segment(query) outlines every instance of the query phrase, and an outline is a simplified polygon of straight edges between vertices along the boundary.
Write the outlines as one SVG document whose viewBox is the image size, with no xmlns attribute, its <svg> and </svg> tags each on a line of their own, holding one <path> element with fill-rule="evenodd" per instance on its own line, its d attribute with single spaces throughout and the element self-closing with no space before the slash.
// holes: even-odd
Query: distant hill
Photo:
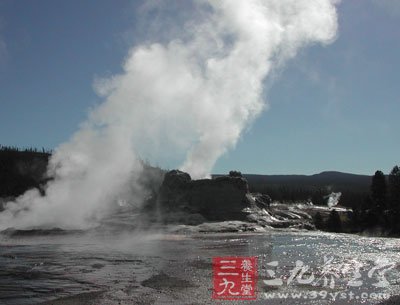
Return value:
<svg viewBox="0 0 400 305">
<path fill-rule="evenodd" d="M 339 204 L 347 206 L 354 207 L 360 206 L 362 202 L 368 194 L 371 182 L 371 176 L 345 173 L 334 171 L 328 171 L 317 174 L 311 175 L 268 175 L 242 174 L 248 181 L 251 192 L 260 192 L 270 195 L 273 200 L 291 202 L 311 200 L 315 204 L 325 204 L 326 200 L 326 196 L 332 192 L 342 192 L 342 197 Z M 221 176 L 223 175 L 213 175 L 213 177 Z"/>
<path fill-rule="evenodd" d="M 333 186 L 336 188 L 342 187 L 346 189 L 351 188 L 349 189 L 364 191 L 368 191 L 371 181 L 371 176 L 345 173 L 334 171 L 326 171 L 318 174 L 310 175 L 263 175 L 247 174 L 243 175 L 248 181 L 250 185 L 261 184 L 275 185 L 274 184 L 296 185 Z"/>
</svg>

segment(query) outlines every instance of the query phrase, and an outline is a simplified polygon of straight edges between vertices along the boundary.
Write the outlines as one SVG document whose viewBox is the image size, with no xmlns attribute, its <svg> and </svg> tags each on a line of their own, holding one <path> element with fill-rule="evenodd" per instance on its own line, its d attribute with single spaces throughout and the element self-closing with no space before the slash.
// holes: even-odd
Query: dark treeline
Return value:
<svg viewBox="0 0 400 305">
<path fill-rule="evenodd" d="M 357 175 L 335 172 L 324 172 L 313 176 L 295 175 L 244 175 L 249 182 L 250 191 L 268 194 L 274 201 L 285 202 L 304 202 L 309 201 L 316 205 L 326 205 L 328 196 L 331 192 L 341 192 L 342 194 L 340 201 L 340 205 L 357 209 L 361 208 L 365 199 L 369 194 L 370 176 Z"/>
<path fill-rule="evenodd" d="M 0 145 L 0 197 L 15 197 L 21 195 L 27 190 L 33 188 L 41 189 L 41 184 L 45 181 L 46 177 L 45 177 L 48 160 L 51 154 L 51 151 L 43 149 L 39 150 L 35 148 L 28 148 L 20 149 L 16 147 L 4 146 Z"/>
<path fill-rule="evenodd" d="M 19 153 L 34 153 L 45 154 L 49 155 L 52 154 L 52 150 L 47 149 L 43 148 L 40 150 L 34 147 L 18 148 L 20 147 L 13 146 L 9 146 L 1 145 L 0 143 L 0 152 Z"/>
<path fill-rule="evenodd" d="M 369 230 L 380 231 L 383 233 L 399 235 L 400 233 L 400 168 L 396 164 L 387 176 L 380 170 L 376 171 L 371 181 L 369 196 L 365 198 L 361 206 L 357 209 L 353 209 L 354 213 L 354 220 L 355 224 L 359 229 L 361 231 L 365 229 Z"/>
</svg>

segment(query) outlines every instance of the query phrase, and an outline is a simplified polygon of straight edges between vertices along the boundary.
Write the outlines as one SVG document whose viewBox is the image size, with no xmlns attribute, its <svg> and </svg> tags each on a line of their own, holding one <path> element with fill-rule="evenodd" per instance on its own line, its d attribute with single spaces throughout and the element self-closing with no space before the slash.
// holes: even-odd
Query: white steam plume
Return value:
<svg viewBox="0 0 400 305">
<path fill-rule="evenodd" d="M 341 192 L 336 192 L 338 193 L 333 192 L 326 197 L 328 198 L 327 205 L 330 209 L 331 208 L 339 204 L 340 198 L 342 194 Z"/>
<path fill-rule="evenodd" d="M 0 214 L 0 227 L 24 227 L 42 225 L 64 227 L 84 227 L 89 224 L 88 220 L 100 218 L 117 196 L 140 195 L 136 181 L 142 169 L 137 156 L 158 155 L 172 153 L 186 156 L 181 168 L 196 178 L 203 177 L 209 174 L 217 159 L 228 150 L 234 147 L 243 131 L 266 106 L 262 98 L 263 82 L 272 69 L 280 66 L 288 59 L 294 56 L 299 48 L 314 43 L 327 44 L 335 38 L 337 27 L 337 18 L 333 0 L 246 0 L 239 1 L 225 0 L 212 1 L 198 0 L 193 3 L 198 17 L 185 23 L 166 43 L 148 43 L 132 47 L 123 66 L 123 73 L 110 78 L 96 81 L 95 85 L 97 92 L 105 98 L 104 103 L 92 111 L 88 119 L 70 141 L 60 146 L 50 161 L 49 171 L 56 178 L 47 185 L 45 198 L 34 191 L 27 192 L 16 201 L 7 204 L 6 211 Z"/>
</svg>

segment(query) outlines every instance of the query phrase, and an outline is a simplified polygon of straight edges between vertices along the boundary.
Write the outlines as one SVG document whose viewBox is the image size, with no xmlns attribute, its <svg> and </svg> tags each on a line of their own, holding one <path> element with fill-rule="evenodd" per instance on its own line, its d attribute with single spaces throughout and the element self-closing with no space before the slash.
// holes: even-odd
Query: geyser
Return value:
<svg viewBox="0 0 400 305">
<path fill-rule="evenodd" d="M 163 28 L 174 27 L 170 38 L 147 37 L 145 43 L 133 46 L 124 62 L 122 73 L 106 79 L 97 79 L 95 85 L 97 92 L 104 97 L 104 102 L 92 111 L 87 119 L 69 141 L 57 148 L 51 159 L 48 172 L 54 178 L 46 187 L 46 196 L 42 197 L 37 191 L 32 190 L 6 205 L 6 210 L 0 214 L 0 228 L 14 227 L 21 228 L 36 226 L 54 226 L 66 228 L 83 228 L 94 224 L 119 200 L 139 204 L 145 193 L 138 180 L 142 172 L 140 157 L 174 154 L 183 155 L 182 170 L 190 173 L 193 178 L 200 178 L 208 175 L 217 159 L 228 150 L 234 147 L 243 131 L 267 106 L 262 96 L 264 79 L 274 70 L 281 67 L 286 60 L 294 56 L 299 48 L 315 43 L 328 44 L 336 37 L 337 19 L 334 0 L 221 0 L 215 1 L 197 0 L 191 7 L 196 13 L 196 18 L 187 21 L 178 29 L 170 24 L 165 24 Z M 163 12 L 162 8 L 154 4 L 151 8 Z"/>
</svg>

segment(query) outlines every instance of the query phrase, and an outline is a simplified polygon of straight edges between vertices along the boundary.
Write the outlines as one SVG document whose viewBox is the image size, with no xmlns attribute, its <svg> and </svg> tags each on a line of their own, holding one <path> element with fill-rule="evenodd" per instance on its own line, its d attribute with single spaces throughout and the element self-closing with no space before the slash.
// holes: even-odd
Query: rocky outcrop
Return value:
<svg viewBox="0 0 400 305">
<path fill-rule="evenodd" d="M 232 231 L 263 231 L 259 228 L 294 228 L 311 230 L 315 229 L 313 217 L 316 213 L 331 212 L 329 207 L 320 207 L 304 204 L 290 204 L 272 203 L 269 195 L 258 193 L 250 193 L 248 187 L 247 180 L 238 175 L 221 176 L 213 179 L 192 180 L 189 174 L 178 170 L 174 170 L 166 173 L 160 188 L 156 202 L 158 220 L 167 223 L 183 224 L 198 227 L 184 227 L 184 230 L 196 230 L 200 232 L 217 231 L 225 232 Z M 335 208 L 342 214 L 347 213 L 346 209 Z"/>
<path fill-rule="evenodd" d="M 240 177 L 219 177 L 215 179 L 208 179 L 192 180 L 189 174 L 176 170 L 166 173 L 158 195 L 157 205 L 162 215 L 169 215 L 165 217 L 171 217 L 171 214 L 180 215 L 184 217 L 181 213 L 185 213 L 192 216 L 196 214 L 199 222 L 202 218 L 213 221 L 236 220 L 242 220 L 246 219 L 247 214 L 242 210 L 249 206 L 245 195 L 249 192 L 247 181 Z"/>
</svg>

